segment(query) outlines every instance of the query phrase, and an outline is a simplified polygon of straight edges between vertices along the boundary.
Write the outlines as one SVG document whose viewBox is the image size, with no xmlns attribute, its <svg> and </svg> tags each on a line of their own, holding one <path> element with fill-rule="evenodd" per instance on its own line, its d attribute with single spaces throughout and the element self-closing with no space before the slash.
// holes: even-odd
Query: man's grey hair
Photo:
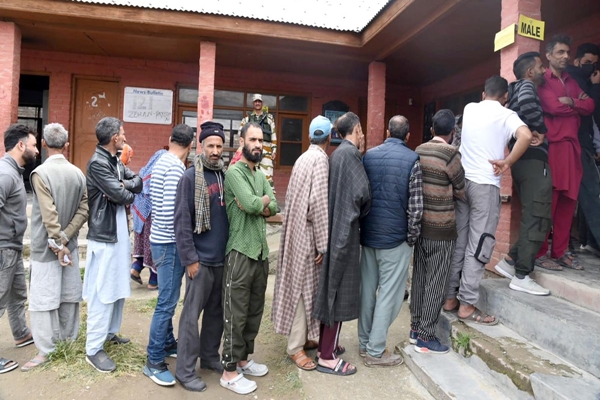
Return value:
<svg viewBox="0 0 600 400">
<path fill-rule="evenodd" d="M 104 146 L 110 143 L 111 138 L 119 133 L 120 129 L 123 125 L 122 121 L 116 118 L 112 117 L 105 117 L 100 120 L 96 126 L 96 134 L 99 145 Z"/>
<path fill-rule="evenodd" d="M 50 123 L 44 127 L 43 138 L 49 148 L 56 149 L 60 149 L 64 148 L 68 140 L 68 133 L 66 129 L 59 123 Z"/>
</svg>

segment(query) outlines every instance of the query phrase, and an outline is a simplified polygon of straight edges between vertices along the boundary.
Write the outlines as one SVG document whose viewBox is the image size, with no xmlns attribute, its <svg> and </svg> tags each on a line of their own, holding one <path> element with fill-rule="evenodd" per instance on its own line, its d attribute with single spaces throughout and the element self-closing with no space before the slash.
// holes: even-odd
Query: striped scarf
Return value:
<svg viewBox="0 0 600 400">
<path fill-rule="evenodd" d="M 202 154 L 196 156 L 194 161 L 195 171 L 195 187 L 194 200 L 196 217 L 196 221 L 194 233 L 199 234 L 211 229 L 210 220 L 210 207 L 209 194 L 204 175 L 204 168 L 205 168 L 215 171 L 222 171 L 224 174 L 224 164 L 221 158 L 216 166 L 210 163 L 202 152 Z"/>
</svg>

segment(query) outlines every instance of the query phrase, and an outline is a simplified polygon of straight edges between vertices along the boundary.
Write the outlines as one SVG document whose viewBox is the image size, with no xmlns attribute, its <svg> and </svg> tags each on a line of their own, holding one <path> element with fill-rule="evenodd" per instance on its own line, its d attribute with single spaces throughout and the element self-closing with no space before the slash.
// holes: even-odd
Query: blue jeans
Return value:
<svg viewBox="0 0 600 400">
<path fill-rule="evenodd" d="M 158 273 L 158 300 L 151 324 L 147 352 L 149 362 L 155 364 L 163 362 L 165 357 L 165 349 L 173 345 L 176 341 L 173 334 L 173 327 L 172 320 L 180 295 L 180 291 L 184 269 L 181 263 L 175 243 L 165 244 L 155 244 L 151 243 L 152 256 Z"/>
</svg>

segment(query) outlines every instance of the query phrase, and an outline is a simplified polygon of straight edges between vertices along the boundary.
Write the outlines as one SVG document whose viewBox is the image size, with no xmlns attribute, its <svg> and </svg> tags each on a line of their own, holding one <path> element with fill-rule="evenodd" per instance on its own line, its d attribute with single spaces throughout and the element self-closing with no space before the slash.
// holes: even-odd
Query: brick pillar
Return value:
<svg viewBox="0 0 600 400">
<path fill-rule="evenodd" d="M 367 114 L 367 132 L 364 132 L 366 136 L 366 150 L 383 143 L 385 139 L 385 102 L 386 80 L 386 64 L 379 62 L 371 62 L 369 66 L 368 87 Z"/>
<path fill-rule="evenodd" d="M 19 83 L 20 73 L 21 45 L 21 33 L 17 25 L 11 22 L 0 22 L 0 132 L 1 134 L 13 123 L 17 122 L 18 110 Z M 4 149 L 3 140 L 0 140 L 0 155 L 4 154 Z"/>
<path fill-rule="evenodd" d="M 200 126 L 204 121 L 212 120 L 213 114 L 214 89 L 216 61 L 216 43 L 204 41 L 200 43 L 199 71 L 198 102 L 198 118 L 197 122 L 198 136 L 199 138 Z"/>
<path fill-rule="evenodd" d="M 496 233 L 497 242 L 494 253 L 493 260 L 486 267 L 491 270 L 502 257 L 508 253 L 511 244 L 515 243 L 518 237 L 520 220 L 520 201 L 513 191 L 512 178 L 508 172 L 503 175 L 501 183 L 501 196 L 505 199 L 511 198 L 509 202 L 503 202 L 501 210 L 500 219 Z M 541 19 L 541 0 L 502 0 L 501 23 L 501 29 L 513 23 L 518 23 L 519 13 L 535 19 Z M 541 42 L 537 40 L 516 35 L 515 43 L 501 50 L 501 75 L 510 82 L 516 79 L 512 71 L 513 63 L 520 54 L 531 51 L 539 51 Z"/>
</svg>

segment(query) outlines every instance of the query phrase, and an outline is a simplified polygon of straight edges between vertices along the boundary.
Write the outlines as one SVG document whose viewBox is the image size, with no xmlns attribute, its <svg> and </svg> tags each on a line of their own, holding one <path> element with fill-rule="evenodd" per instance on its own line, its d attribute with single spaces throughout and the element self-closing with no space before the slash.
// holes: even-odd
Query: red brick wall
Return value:
<svg viewBox="0 0 600 400">
<path fill-rule="evenodd" d="M 0 131 L 3 132 L 13 123 L 17 122 L 18 108 L 18 101 L 20 70 L 21 36 L 20 30 L 14 23 L 6 22 L 0 22 Z M 3 140 L 0 140 L 0 155 L 4 154 L 4 147 Z"/>
<path fill-rule="evenodd" d="M 198 64 L 190 64 L 133 59 L 104 57 L 51 52 L 35 51 L 23 49 L 20 69 L 29 73 L 44 73 L 50 76 L 49 122 L 60 122 L 66 127 L 70 126 L 72 107 L 71 101 L 73 77 L 78 76 L 119 78 L 122 93 L 125 86 L 137 86 L 176 90 L 178 83 L 197 85 L 198 79 Z M 234 90 L 254 90 L 273 93 L 303 94 L 310 96 L 310 118 L 322 113 L 322 104 L 332 100 L 341 100 L 350 106 L 351 110 L 358 110 L 358 98 L 366 94 L 367 82 L 303 75 L 246 70 L 224 67 L 217 67 L 215 88 Z M 134 150 L 134 157 L 131 164 L 132 169 L 139 170 L 154 152 L 166 145 L 172 126 L 147 124 L 124 123 L 128 142 Z M 122 118 L 122 94 L 117 117 Z M 276 181 L 279 174 L 285 177 L 285 173 L 278 171 L 275 173 Z"/>
</svg>

